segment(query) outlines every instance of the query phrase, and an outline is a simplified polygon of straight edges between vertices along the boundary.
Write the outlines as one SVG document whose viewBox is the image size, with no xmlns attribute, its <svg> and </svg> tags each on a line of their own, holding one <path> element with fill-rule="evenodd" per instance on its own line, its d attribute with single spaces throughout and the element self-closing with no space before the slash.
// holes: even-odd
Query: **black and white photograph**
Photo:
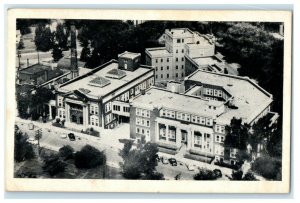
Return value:
<svg viewBox="0 0 300 203">
<path fill-rule="evenodd" d="M 15 19 L 12 23 L 14 44 L 9 47 L 15 61 L 9 69 L 14 74 L 13 83 L 14 100 L 9 107 L 12 111 L 10 128 L 14 128 L 9 136 L 13 138 L 11 144 L 12 179 L 17 181 L 38 180 L 78 181 L 111 180 L 122 181 L 127 184 L 147 181 L 151 183 L 181 185 L 191 183 L 212 186 L 221 184 L 225 187 L 234 183 L 252 184 L 253 191 L 256 184 L 268 184 L 284 182 L 287 186 L 276 191 L 280 193 L 288 190 L 289 184 L 290 131 L 289 127 L 290 107 L 290 64 L 291 56 L 286 56 L 286 47 L 291 49 L 290 39 L 291 35 L 290 18 L 285 18 L 281 21 L 255 20 L 227 19 L 218 17 L 214 20 L 178 19 L 139 19 L 128 17 L 106 19 L 94 17 L 92 19 L 82 18 L 78 15 L 62 17 L 41 17 L 40 12 L 38 16 L 28 17 L 14 15 Z M 290 12 L 283 13 L 287 17 Z M 194 189 L 201 191 L 201 187 Z"/>
</svg>

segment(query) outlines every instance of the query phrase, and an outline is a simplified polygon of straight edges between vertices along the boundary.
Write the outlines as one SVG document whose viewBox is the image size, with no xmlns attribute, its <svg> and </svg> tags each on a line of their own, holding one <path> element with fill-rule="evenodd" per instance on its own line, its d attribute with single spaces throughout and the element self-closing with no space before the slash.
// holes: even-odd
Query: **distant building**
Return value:
<svg viewBox="0 0 300 203">
<path fill-rule="evenodd" d="M 159 43 L 164 43 L 165 47 L 149 48 L 146 49 L 146 64 L 150 65 L 155 67 L 155 74 L 156 82 L 166 82 L 170 80 L 182 80 L 187 75 L 185 65 L 186 67 L 186 60 L 185 56 L 189 56 L 191 59 L 196 58 L 200 58 L 213 57 L 215 54 L 215 39 L 213 35 L 203 35 L 197 32 L 193 32 L 187 28 L 177 28 L 173 29 L 166 29 L 164 34 L 159 38 Z"/>
<path fill-rule="evenodd" d="M 235 117 L 251 125 L 260 118 L 268 114 L 274 117 L 274 113 L 270 111 L 270 107 L 273 100 L 271 95 L 248 78 L 197 70 L 196 72 L 186 78 L 184 82 L 185 89 L 185 93 L 180 93 L 180 84 L 175 85 L 176 89 L 174 88 L 174 84 L 169 84 L 169 90 L 153 87 L 147 90 L 145 94 L 134 97 L 130 103 L 130 135 L 137 143 L 150 141 L 158 144 L 160 151 L 172 154 L 176 154 L 182 149 L 184 156 L 191 157 L 195 159 L 210 159 L 214 158 L 218 161 L 235 165 L 237 149 L 231 149 L 226 151 L 224 148 L 224 142 L 226 135 L 225 126 L 230 125 L 230 121 Z"/>
<path fill-rule="evenodd" d="M 21 34 L 20 30 L 16 30 L 16 43 L 19 43 L 21 39 Z"/>
<path fill-rule="evenodd" d="M 113 128 L 120 123 L 125 122 L 129 122 L 129 99 L 142 93 L 147 89 L 154 84 L 154 71 L 151 66 L 140 65 L 141 54 L 125 52 L 121 54 L 120 53 L 118 61 L 112 60 L 94 69 L 89 72 L 63 84 L 57 89 L 57 113 L 58 117 L 65 120 L 65 126 L 71 128 L 82 130 L 92 127 L 96 129 L 99 128 Z"/>
</svg>

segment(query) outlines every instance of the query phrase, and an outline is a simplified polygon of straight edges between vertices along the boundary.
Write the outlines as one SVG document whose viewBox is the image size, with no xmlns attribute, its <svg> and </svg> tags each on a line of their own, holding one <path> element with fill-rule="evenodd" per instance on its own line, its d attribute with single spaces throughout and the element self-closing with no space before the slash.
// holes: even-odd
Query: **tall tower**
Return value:
<svg viewBox="0 0 300 203">
<path fill-rule="evenodd" d="M 78 77 L 79 74 L 77 60 L 77 56 L 76 39 L 76 29 L 74 24 L 72 24 L 71 27 L 71 34 L 70 32 L 71 36 L 71 63 L 70 63 L 71 65 L 72 79 Z"/>
</svg>

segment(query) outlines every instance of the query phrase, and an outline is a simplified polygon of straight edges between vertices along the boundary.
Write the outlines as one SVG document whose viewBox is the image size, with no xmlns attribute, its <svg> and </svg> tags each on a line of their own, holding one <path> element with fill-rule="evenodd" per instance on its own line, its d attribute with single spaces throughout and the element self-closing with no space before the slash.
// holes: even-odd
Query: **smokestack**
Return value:
<svg viewBox="0 0 300 203">
<path fill-rule="evenodd" d="M 72 24 L 71 27 L 71 34 L 70 32 L 71 36 L 71 63 L 70 63 L 71 65 L 72 79 L 76 77 L 78 77 L 78 69 L 77 56 L 76 39 L 76 29 L 74 24 Z"/>
</svg>

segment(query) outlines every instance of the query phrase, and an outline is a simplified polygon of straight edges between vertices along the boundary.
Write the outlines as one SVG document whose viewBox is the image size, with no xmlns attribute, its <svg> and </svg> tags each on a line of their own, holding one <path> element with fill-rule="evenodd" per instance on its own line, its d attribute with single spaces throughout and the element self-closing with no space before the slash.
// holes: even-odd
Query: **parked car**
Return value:
<svg viewBox="0 0 300 203">
<path fill-rule="evenodd" d="M 177 162 L 175 158 L 171 158 L 170 157 L 169 162 L 172 166 L 177 166 Z"/>
<path fill-rule="evenodd" d="M 222 173 L 220 169 L 215 169 L 214 168 L 213 173 L 216 178 L 221 178 L 222 177 Z"/>
<path fill-rule="evenodd" d="M 27 142 L 31 144 L 36 145 L 38 144 L 38 141 L 33 138 L 29 138 L 28 137 Z"/>
<path fill-rule="evenodd" d="M 195 169 L 194 165 L 190 164 L 187 164 L 187 167 L 189 171 L 194 171 Z"/>
<path fill-rule="evenodd" d="M 168 164 L 168 160 L 166 156 L 165 158 L 164 155 L 161 159 L 163 164 Z"/>
<path fill-rule="evenodd" d="M 63 139 L 66 139 L 67 137 L 68 136 L 64 133 L 59 136 Z"/>
<path fill-rule="evenodd" d="M 75 137 L 74 133 L 69 133 L 68 136 L 71 141 L 75 141 Z"/>
<path fill-rule="evenodd" d="M 157 161 L 158 163 L 160 161 L 160 157 L 156 154 L 155 158 Z"/>
</svg>

